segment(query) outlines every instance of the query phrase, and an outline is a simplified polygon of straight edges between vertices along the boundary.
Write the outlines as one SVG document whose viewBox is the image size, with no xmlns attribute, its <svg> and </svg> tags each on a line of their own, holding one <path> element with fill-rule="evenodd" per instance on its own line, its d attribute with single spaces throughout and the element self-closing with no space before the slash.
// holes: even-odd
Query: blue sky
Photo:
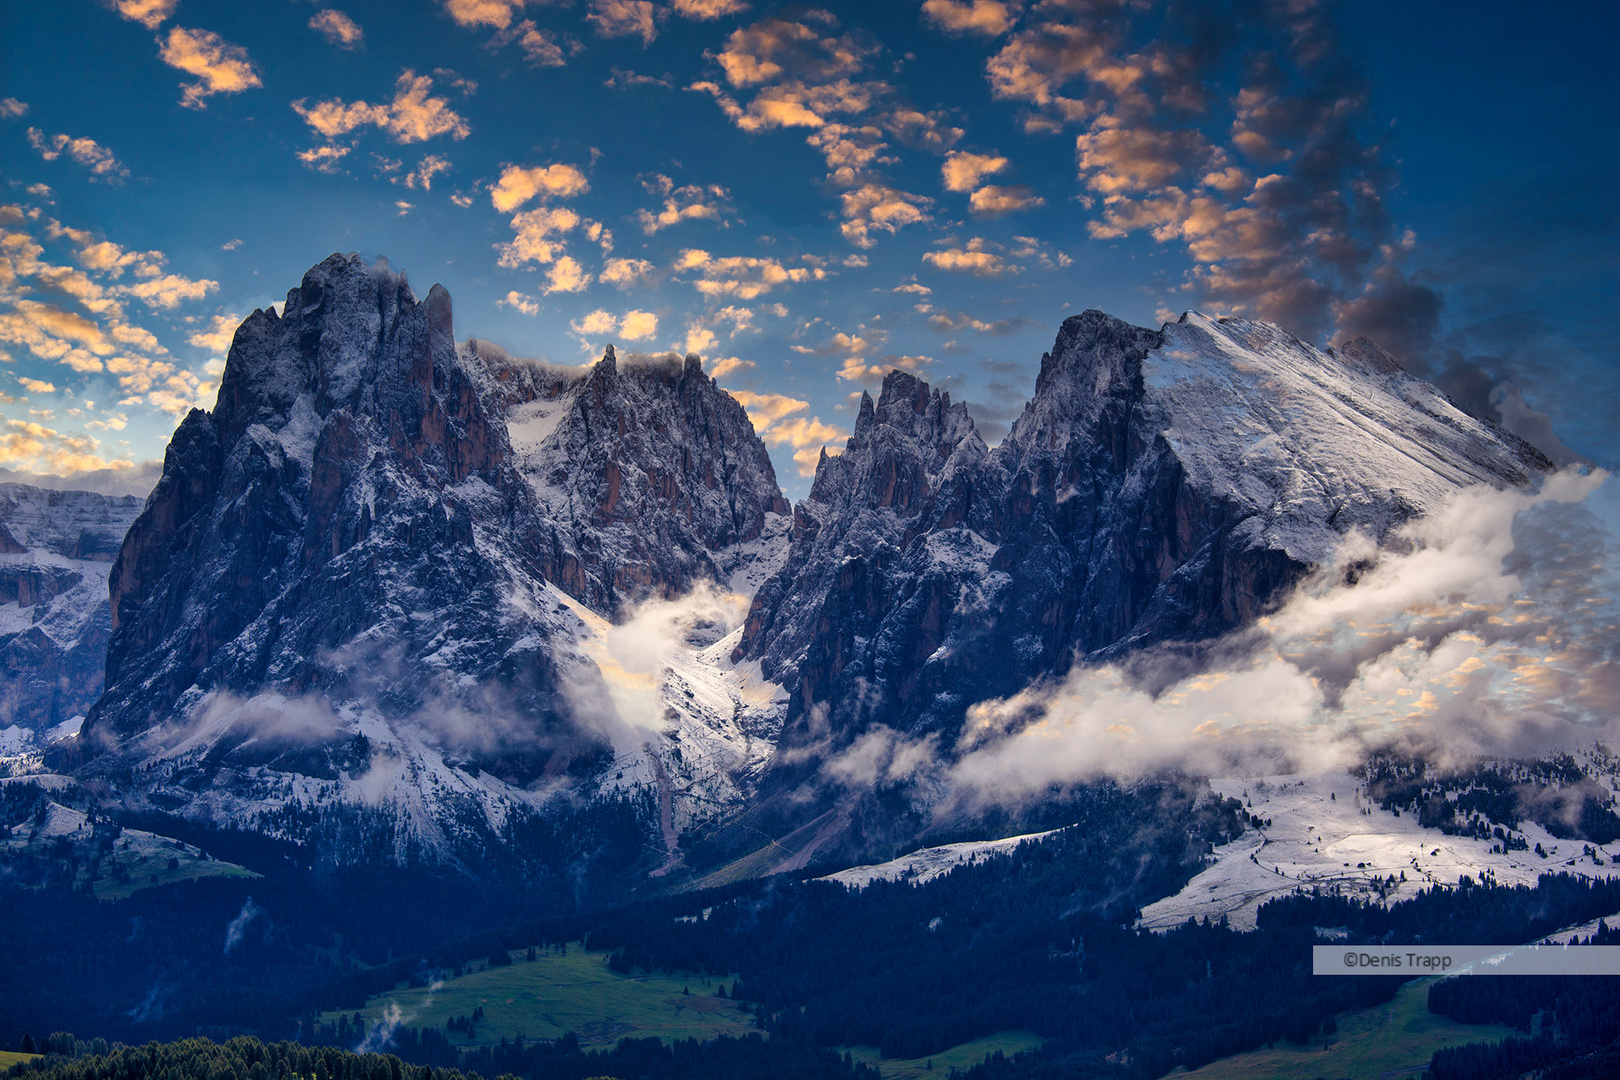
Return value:
<svg viewBox="0 0 1620 1080">
<path fill-rule="evenodd" d="M 1060 320 L 1090 306 L 1148 325 L 1190 308 L 1271 319 L 1318 343 L 1366 332 L 1465 403 L 1602 464 L 1620 460 L 1620 357 L 1608 326 L 1617 302 L 1617 78 L 1602 51 L 1618 27 L 1607 4 L 1550 5 L 1530 21 L 1518 6 L 1372 3 L 919 0 L 812 7 L 716 0 L 433 0 L 213 3 L 196 0 L 62 0 L 0 7 L 0 468 L 140 487 L 185 408 L 209 405 L 235 321 L 282 298 L 308 267 L 334 251 L 358 251 L 407 271 L 419 295 L 439 281 L 454 295 L 457 331 L 563 364 L 592 361 L 610 341 L 622 351 L 693 350 L 753 414 L 790 496 L 803 495 L 820 446 L 846 437 L 857 395 L 899 364 L 966 399 L 992 442 L 1021 408 Z"/>
</svg>

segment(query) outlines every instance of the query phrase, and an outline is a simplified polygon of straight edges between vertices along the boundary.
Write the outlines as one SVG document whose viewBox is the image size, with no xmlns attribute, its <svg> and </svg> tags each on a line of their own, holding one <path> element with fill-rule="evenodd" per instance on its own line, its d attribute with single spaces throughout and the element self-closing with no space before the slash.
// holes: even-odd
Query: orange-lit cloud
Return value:
<svg viewBox="0 0 1620 1080">
<path fill-rule="evenodd" d="M 355 20 L 343 12 L 333 9 L 324 9 L 311 18 L 309 26 L 323 36 L 331 44 L 340 48 L 351 50 L 359 47 L 363 42 L 363 30 Z"/>
<path fill-rule="evenodd" d="M 230 43 L 211 31 L 176 26 L 172 28 L 160 51 L 160 57 L 166 64 L 194 77 L 198 81 L 182 86 L 181 104 L 186 108 L 201 109 L 206 107 L 206 98 L 218 94 L 237 93 L 263 85 L 257 68 L 243 47 Z"/>
<path fill-rule="evenodd" d="M 330 139 L 348 134 L 363 126 L 376 126 L 397 143 L 407 144 L 445 135 L 457 140 L 466 138 L 471 130 L 465 119 L 451 107 L 447 99 L 432 95 L 433 79 L 408 69 L 397 78 L 394 98 L 387 104 L 372 104 L 362 101 L 347 103 L 334 98 L 308 107 L 305 99 L 294 100 L 292 107 L 316 132 Z"/>
</svg>

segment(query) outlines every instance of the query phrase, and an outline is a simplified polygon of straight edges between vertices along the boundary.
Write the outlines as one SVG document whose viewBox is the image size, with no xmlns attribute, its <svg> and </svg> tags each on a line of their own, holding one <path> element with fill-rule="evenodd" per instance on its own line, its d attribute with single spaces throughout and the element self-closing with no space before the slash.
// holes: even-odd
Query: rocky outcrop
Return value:
<svg viewBox="0 0 1620 1080">
<path fill-rule="evenodd" d="M 133 496 L 115 497 L 86 492 L 45 490 L 16 483 L 0 485 L 0 731 L 15 726 L 33 741 L 89 710 L 102 691 L 104 654 L 110 626 L 107 580 L 111 563 L 125 532 L 142 508 L 141 500 Z"/>
<path fill-rule="evenodd" d="M 1092 310 L 1066 320 L 1050 353 L 1043 356 L 1034 396 L 1002 445 L 988 451 L 963 410 L 909 374 L 891 372 L 875 405 L 866 397 L 844 454 L 822 459 L 810 497 L 795 510 L 792 548 L 784 569 L 758 591 L 737 656 L 760 660 L 767 675 L 795 688 L 783 759 L 804 761 L 803 747 L 837 748 L 877 722 L 917 735 L 938 731 L 950 746 L 968 706 L 1064 673 L 1076 660 L 1112 657 L 1155 642 L 1211 638 L 1252 621 L 1355 527 L 1380 536 L 1469 483 L 1523 487 L 1551 465 L 1534 450 L 1461 412 L 1436 389 L 1406 373 L 1367 341 L 1338 354 L 1315 349 L 1271 325 L 1190 314 L 1160 330 L 1142 329 Z"/>
<path fill-rule="evenodd" d="M 170 442 L 162 478 L 113 563 L 106 691 L 85 726 L 91 773 L 162 760 L 141 799 L 250 803 L 255 784 L 269 783 L 283 798 L 300 777 L 333 779 L 353 798 L 389 768 L 399 774 L 382 786 L 428 817 L 502 817 L 481 802 L 480 776 L 522 791 L 553 777 L 601 771 L 614 754 L 609 698 L 594 662 L 579 650 L 591 619 L 648 597 L 678 595 L 719 574 L 717 555 L 760 536 L 769 513 L 785 508 L 768 456 L 741 407 L 703 373 L 697 359 L 624 362 L 609 354 L 588 370 L 516 360 L 491 347 L 454 342 L 450 295 L 437 285 L 418 303 L 402 275 L 337 254 L 308 272 L 280 311 L 255 311 L 237 330 L 213 412 L 192 411 Z M 421 791 L 445 781 L 467 796 L 449 810 Z"/>
</svg>

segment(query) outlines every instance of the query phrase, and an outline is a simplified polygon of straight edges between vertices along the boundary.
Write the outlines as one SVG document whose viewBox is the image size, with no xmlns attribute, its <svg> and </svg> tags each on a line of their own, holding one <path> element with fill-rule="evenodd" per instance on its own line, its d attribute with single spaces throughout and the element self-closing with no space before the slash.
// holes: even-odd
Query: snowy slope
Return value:
<svg viewBox="0 0 1620 1080">
<path fill-rule="evenodd" d="M 1176 894 L 1144 907 L 1139 926 L 1167 931 L 1191 918 L 1227 919 L 1235 929 L 1253 929 L 1258 908 L 1269 899 L 1314 887 L 1386 902 L 1409 898 L 1418 890 L 1435 885 L 1455 885 L 1463 875 L 1479 881 L 1488 876 L 1500 884 L 1534 884 L 1541 874 L 1562 872 L 1597 877 L 1620 875 L 1620 843 L 1603 846 L 1556 838 L 1531 820 L 1514 831 L 1525 839 L 1530 850 L 1510 851 L 1499 842 L 1421 827 L 1415 814 L 1381 811 L 1356 776 L 1339 771 L 1309 774 L 1211 780 L 1211 787 L 1222 796 L 1241 799 L 1249 813 L 1268 823 L 1215 850 L 1213 863 Z M 1539 843 L 1546 856 L 1535 853 Z"/>
<path fill-rule="evenodd" d="M 874 881 L 903 881 L 916 885 L 924 884 L 944 875 L 957 866 L 975 863 L 990 856 L 1012 852 L 1022 843 L 1040 841 L 1060 830 L 1050 830 L 989 841 L 971 841 L 925 848 L 884 863 L 854 867 L 817 879 L 837 882 L 851 888 L 863 888 Z"/>
</svg>

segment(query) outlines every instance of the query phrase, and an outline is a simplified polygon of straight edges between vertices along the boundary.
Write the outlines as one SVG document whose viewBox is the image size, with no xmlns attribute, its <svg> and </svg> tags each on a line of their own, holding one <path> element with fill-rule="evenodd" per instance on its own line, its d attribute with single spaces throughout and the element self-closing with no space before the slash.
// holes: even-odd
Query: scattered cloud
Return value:
<svg viewBox="0 0 1620 1080">
<path fill-rule="evenodd" d="M 172 16 L 180 0 L 108 0 L 107 6 L 125 19 L 139 23 L 149 30 L 155 30 L 168 18 Z"/>
<path fill-rule="evenodd" d="M 818 418 L 799 415 L 809 410 L 809 402 L 773 392 L 762 394 L 739 390 L 729 392 L 747 410 L 756 432 L 768 445 L 791 447 L 799 476 L 813 476 L 817 460 L 828 444 L 846 439 L 847 434 L 843 429 L 823 422 Z"/>
<path fill-rule="evenodd" d="M 649 0 L 590 0 L 590 9 L 585 19 L 595 26 L 598 34 L 605 37 L 640 36 L 645 46 L 651 44 L 658 34 L 657 24 L 665 15 L 665 10 L 656 6 Z"/>
<path fill-rule="evenodd" d="M 1017 2 L 1007 3 L 996 0 L 925 0 L 922 6 L 923 18 L 940 30 L 956 34 L 970 33 L 988 37 L 995 37 L 1007 33 L 1016 22 L 1020 6 Z"/>
<path fill-rule="evenodd" d="M 906 225 L 930 220 L 926 210 L 932 203 L 931 199 L 875 183 L 868 183 L 841 196 L 841 212 L 844 219 L 841 231 L 845 238 L 856 247 L 867 249 L 876 245 L 871 233 L 876 229 L 893 234 Z"/>
<path fill-rule="evenodd" d="M 650 283 L 656 272 L 654 264 L 646 260 L 634 258 L 610 258 L 605 261 L 598 275 L 599 280 L 622 290 L 627 290 Z"/>
<path fill-rule="evenodd" d="M 93 176 L 115 182 L 130 177 L 130 171 L 110 150 L 88 137 L 74 138 L 62 133 L 47 137 L 39 128 L 29 127 L 25 133 L 31 146 L 47 161 L 54 161 L 65 156 L 89 170 Z"/>
<path fill-rule="evenodd" d="M 0 98 L 0 118 L 8 119 L 20 117 L 26 114 L 29 110 L 28 104 L 13 97 Z"/>
<path fill-rule="evenodd" d="M 766 257 L 736 256 L 717 258 L 700 249 L 683 249 L 672 268 L 676 275 L 691 274 L 691 284 L 703 295 L 712 299 L 730 297 L 751 301 L 778 286 L 825 279 L 826 271 L 819 267 L 788 267 L 778 260 Z"/>
<path fill-rule="evenodd" d="M 971 329 L 984 334 L 1003 335 L 1033 323 L 1026 317 L 1012 317 L 991 321 L 981 320 L 962 311 L 936 311 L 926 305 L 919 305 L 919 312 L 927 315 L 929 325 L 942 333 L 953 333 L 965 329 Z"/>
<path fill-rule="evenodd" d="M 576 260 L 569 256 L 561 256 L 549 268 L 544 292 L 548 295 L 559 292 L 569 293 L 582 291 L 590 282 L 591 277 Z"/>
<path fill-rule="evenodd" d="M 427 155 L 421 160 L 416 168 L 405 175 L 402 181 L 405 187 L 412 189 L 431 190 L 431 184 L 434 177 L 451 169 L 453 165 L 445 158 L 438 155 Z"/>
<path fill-rule="evenodd" d="M 233 251 L 240 247 L 243 243 L 242 238 L 234 238 L 221 245 L 221 251 Z"/>
<path fill-rule="evenodd" d="M 316 171 L 327 174 L 334 174 L 340 171 L 339 162 L 350 153 L 350 148 L 337 146 L 323 146 L 297 152 L 296 157 L 307 166 Z"/>
<path fill-rule="evenodd" d="M 672 11 L 685 18 L 699 20 L 712 20 L 725 16 L 739 14 L 748 10 L 749 5 L 741 0 L 671 0 Z"/>
<path fill-rule="evenodd" d="M 1009 261 L 993 249 L 994 245 L 981 239 L 971 239 L 964 247 L 949 247 L 924 253 L 923 260 L 942 270 L 969 273 L 981 277 L 996 277 L 1020 272 L 1022 267 Z"/>
<path fill-rule="evenodd" d="M 641 74 L 614 66 L 611 70 L 611 76 L 601 84 L 611 88 L 623 89 L 638 86 L 654 86 L 666 89 L 673 88 L 673 79 L 668 75 L 660 76 L 652 76 Z"/>
<path fill-rule="evenodd" d="M 471 29 L 482 27 L 504 30 L 511 24 L 514 14 L 524 8 L 526 0 L 444 0 L 444 9 L 459 26 Z"/>
<path fill-rule="evenodd" d="M 498 303 L 502 306 L 511 307 L 524 314 L 532 317 L 538 315 L 540 308 L 538 301 L 514 290 L 508 292 L 505 298 Z"/>
<path fill-rule="evenodd" d="M 324 9 L 311 18 L 309 26 L 323 36 L 332 45 L 348 50 L 357 49 L 363 42 L 363 30 L 352 18 L 343 12 L 333 9 Z"/>
<path fill-rule="evenodd" d="M 24 376 L 19 376 L 17 382 L 31 393 L 42 394 L 55 392 L 57 388 L 54 384 Z"/>
<path fill-rule="evenodd" d="M 712 358 L 706 363 L 712 377 L 717 380 L 723 379 L 732 374 L 742 371 L 754 370 L 756 366 L 755 362 L 734 357 L 725 357 L 721 358 Z"/>
<path fill-rule="evenodd" d="M 535 198 L 570 198 L 589 189 L 589 183 L 583 172 L 574 165 L 558 163 L 542 167 L 525 168 L 514 165 L 504 165 L 499 181 L 491 190 L 491 203 L 498 212 L 508 212 Z"/>
<path fill-rule="evenodd" d="M 970 198 L 970 209 L 978 217 L 1000 217 L 1010 213 L 1034 209 L 1044 205 L 1045 201 L 1026 185 L 1016 185 L 1006 186 L 988 185 L 973 192 Z"/>
<path fill-rule="evenodd" d="M 571 209 L 564 207 L 542 207 L 516 214 L 510 221 L 515 231 L 514 240 L 496 246 L 500 252 L 499 265 L 510 268 L 517 268 L 528 262 L 550 264 L 563 254 L 564 248 L 562 236 L 578 227 L 583 219 Z"/>
<path fill-rule="evenodd" d="M 397 143 L 408 144 L 444 135 L 459 140 L 470 135 L 470 128 L 465 119 L 453 109 L 447 99 L 432 95 L 433 79 L 407 69 L 397 79 L 393 99 L 387 104 L 372 104 L 362 101 L 347 103 L 335 98 L 306 107 L 306 99 L 295 100 L 291 106 L 309 126 L 327 139 L 334 139 L 366 126 L 376 126 Z"/>
<path fill-rule="evenodd" d="M 214 95 L 237 93 L 263 85 L 258 70 L 243 47 L 230 43 L 211 31 L 176 26 L 171 28 L 167 41 L 161 46 L 160 57 L 166 64 L 196 78 L 197 82 L 183 85 L 181 103 L 185 108 L 204 109 L 207 98 Z"/>
<path fill-rule="evenodd" d="M 990 154 L 980 154 L 963 151 L 953 151 L 948 153 L 942 165 L 943 185 L 948 192 L 968 193 L 978 186 L 983 177 L 1004 170 L 1010 162 L 1006 157 Z"/>
<path fill-rule="evenodd" d="M 222 357 L 228 354 L 236 331 L 242 320 L 237 314 L 211 316 L 204 327 L 189 334 L 186 341 L 191 345 L 205 349 L 218 356 Z"/>
<path fill-rule="evenodd" d="M 637 211 L 637 218 L 644 234 L 651 235 L 661 230 L 685 221 L 700 220 L 720 221 L 727 208 L 728 192 L 719 185 L 683 185 L 676 188 L 672 179 L 664 174 L 654 174 L 651 178 L 643 179 L 643 187 L 650 193 L 662 197 L 662 207 L 655 212 L 644 208 Z"/>
</svg>

